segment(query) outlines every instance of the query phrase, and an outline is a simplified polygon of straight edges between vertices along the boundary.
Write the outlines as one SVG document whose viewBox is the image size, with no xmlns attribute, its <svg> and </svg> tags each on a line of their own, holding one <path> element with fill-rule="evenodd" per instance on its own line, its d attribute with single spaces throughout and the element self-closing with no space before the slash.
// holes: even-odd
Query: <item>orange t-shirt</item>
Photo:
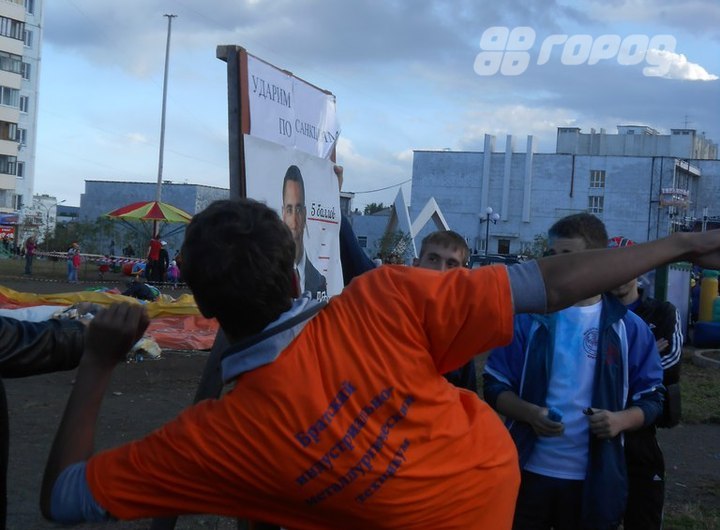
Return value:
<svg viewBox="0 0 720 530">
<path fill-rule="evenodd" d="M 304 328 L 274 362 L 241 375 L 233 389 L 219 400 L 206 400 L 184 411 L 178 418 L 142 440 L 97 455 L 88 462 L 87 477 L 93 497 L 114 516 L 123 519 L 190 513 L 211 513 L 276 523 L 286 528 L 510 529 L 519 481 L 516 449 L 500 419 L 477 395 L 450 385 L 440 374 L 463 365 L 477 353 L 509 342 L 512 335 L 511 293 L 505 268 L 497 266 L 443 273 L 415 268 L 384 266 L 357 278 Z"/>
</svg>

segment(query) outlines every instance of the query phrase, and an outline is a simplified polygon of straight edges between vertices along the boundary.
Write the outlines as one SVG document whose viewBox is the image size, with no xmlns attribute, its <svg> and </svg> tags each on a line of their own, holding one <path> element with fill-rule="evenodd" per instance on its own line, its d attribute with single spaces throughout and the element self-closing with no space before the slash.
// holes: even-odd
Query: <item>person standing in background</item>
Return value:
<svg viewBox="0 0 720 530">
<path fill-rule="evenodd" d="M 155 268 L 159 266 L 160 252 L 162 245 L 158 234 L 155 234 L 151 240 L 149 246 L 146 257 L 147 259 L 147 265 L 145 271 L 145 276 L 149 281 L 153 281 L 155 274 Z"/>
<path fill-rule="evenodd" d="M 160 250 L 157 270 L 153 270 L 155 277 L 154 281 L 159 282 L 164 282 L 166 278 L 167 271 L 170 264 L 170 260 L 166 241 L 161 241 L 161 248 Z"/>
<path fill-rule="evenodd" d="M 25 268 L 24 272 L 27 276 L 32 274 L 32 264 L 35 252 L 36 246 L 35 238 L 33 236 L 29 236 L 25 243 Z"/>
<path fill-rule="evenodd" d="M 665 465 L 664 456 L 656 438 L 656 427 L 672 428 L 679 423 L 681 412 L 680 390 L 679 381 L 683 339 L 680 314 L 672 303 L 651 298 L 641 291 L 637 278 L 610 291 L 628 309 L 635 313 L 647 323 L 655 339 L 663 371 L 663 383 L 665 390 L 662 413 L 655 423 L 625 434 L 625 454 L 628 472 L 628 500 L 623 523 L 625 530 L 660 530 L 662 526 L 665 488 Z M 623 237 L 610 238 L 610 248 L 634 245 L 633 241 Z"/>
<path fill-rule="evenodd" d="M 78 279 L 78 269 L 80 264 L 79 245 L 77 242 L 73 242 L 68 249 L 67 254 L 68 282 L 73 283 L 77 283 Z"/>
</svg>

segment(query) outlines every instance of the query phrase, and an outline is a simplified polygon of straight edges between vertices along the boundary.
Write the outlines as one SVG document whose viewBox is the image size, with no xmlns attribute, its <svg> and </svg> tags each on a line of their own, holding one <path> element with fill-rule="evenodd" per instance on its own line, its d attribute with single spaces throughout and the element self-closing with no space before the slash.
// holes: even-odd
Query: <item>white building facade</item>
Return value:
<svg viewBox="0 0 720 530">
<path fill-rule="evenodd" d="M 686 134 L 661 135 L 646 126 L 620 126 L 618 134 L 583 134 L 576 128 L 559 128 L 556 153 L 535 153 L 533 138 L 528 136 L 523 149 L 516 149 L 515 138 L 506 136 L 504 151 L 497 150 L 495 136 L 486 135 L 483 152 L 414 151 L 410 216 L 414 218 L 431 197 L 436 200 L 450 227 L 465 237 L 472 251 L 484 252 L 486 240 L 486 211 L 489 206 L 500 215 L 497 223 L 489 226 L 488 251 L 494 254 L 522 254 L 532 247 L 535 236 L 544 234 L 557 219 L 573 213 L 592 212 L 604 221 L 611 236 L 621 235 L 639 242 L 660 238 L 673 231 L 691 229 L 703 215 L 720 216 L 720 163 L 717 159 L 717 145 L 691 130 Z"/>
<path fill-rule="evenodd" d="M 24 0 L 25 10 L 25 26 L 23 44 L 23 60 L 21 77 L 20 114 L 18 125 L 18 140 L 19 146 L 16 188 L 15 208 L 21 210 L 23 205 L 27 205 L 34 194 L 35 170 L 39 93 L 39 82 L 41 62 L 41 54 L 43 19 L 43 0 Z"/>
<path fill-rule="evenodd" d="M 34 167 L 36 143 L 38 86 L 40 65 L 40 46 L 42 39 L 42 0 L 0 0 L 0 213 L 21 212 L 23 207 L 32 203 L 34 183 Z"/>
</svg>

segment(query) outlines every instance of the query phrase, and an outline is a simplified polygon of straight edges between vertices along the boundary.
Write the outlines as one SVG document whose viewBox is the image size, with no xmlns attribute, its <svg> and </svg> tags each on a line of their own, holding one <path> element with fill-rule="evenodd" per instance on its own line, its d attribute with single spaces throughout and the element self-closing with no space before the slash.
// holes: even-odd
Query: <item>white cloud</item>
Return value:
<svg viewBox="0 0 720 530">
<path fill-rule="evenodd" d="M 411 177 L 412 151 L 410 151 L 410 158 L 399 162 L 397 158 L 392 155 L 386 157 L 382 155 L 370 158 L 357 152 L 351 140 L 347 138 L 341 137 L 338 142 L 337 151 L 337 161 L 344 166 L 344 176 L 343 191 L 356 193 L 352 206 L 361 209 L 370 202 L 392 203 L 399 189 L 397 185 Z"/>
<path fill-rule="evenodd" d="M 126 139 L 131 143 L 148 143 L 148 139 L 147 138 L 144 134 L 135 132 L 137 133 L 129 133 L 126 135 Z"/>
<path fill-rule="evenodd" d="M 648 66 L 643 69 L 643 74 L 650 77 L 661 77 L 669 79 L 678 79 L 694 81 L 713 81 L 718 79 L 717 75 L 711 74 L 699 64 L 689 62 L 685 55 L 674 53 L 666 50 L 648 49 L 646 56 L 646 60 L 649 64 L 658 66 Z"/>
<path fill-rule="evenodd" d="M 554 151 L 557 127 L 570 126 L 577 126 L 579 116 L 577 112 L 569 109 L 557 108 L 530 107 L 522 105 L 505 105 L 499 106 L 494 105 L 470 111 L 467 115 L 459 143 L 460 149 L 483 149 L 484 134 L 496 135 L 496 149 L 505 151 L 505 137 L 509 134 L 513 135 L 515 150 L 519 152 L 524 152 L 526 148 L 526 135 L 531 135 L 535 138 L 536 151 L 545 152 Z"/>
<path fill-rule="evenodd" d="M 405 163 L 409 162 L 411 163 L 413 159 L 413 149 L 406 149 L 399 152 L 395 153 L 395 158 L 399 161 Z"/>
</svg>

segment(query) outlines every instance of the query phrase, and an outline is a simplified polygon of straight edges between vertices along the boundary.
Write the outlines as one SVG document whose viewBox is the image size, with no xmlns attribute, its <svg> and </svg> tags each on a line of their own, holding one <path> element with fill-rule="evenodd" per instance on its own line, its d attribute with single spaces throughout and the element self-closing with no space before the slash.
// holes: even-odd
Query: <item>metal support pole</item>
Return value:
<svg viewBox="0 0 720 530">
<path fill-rule="evenodd" d="M 485 257 L 488 257 L 489 248 L 489 232 L 490 218 L 491 214 L 490 213 L 486 213 L 486 224 L 485 245 Z"/>
<path fill-rule="evenodd" d="M 164 147 L 165 133 L 166 109 L 167 91 L 170 47 L 172 19 L 178 15 L 172 14 L 164 14 L 163 16 L 167 17 L 168 21 L 165 62 L 164 69 L 163 92 L 162 100 L 161 123 L 158 170 L 156 194 L 155 201 L 161 202 L 162 184 Z M 157 232 L 157 221 L 153 221 L 153 237 Z"/>
</svg>

